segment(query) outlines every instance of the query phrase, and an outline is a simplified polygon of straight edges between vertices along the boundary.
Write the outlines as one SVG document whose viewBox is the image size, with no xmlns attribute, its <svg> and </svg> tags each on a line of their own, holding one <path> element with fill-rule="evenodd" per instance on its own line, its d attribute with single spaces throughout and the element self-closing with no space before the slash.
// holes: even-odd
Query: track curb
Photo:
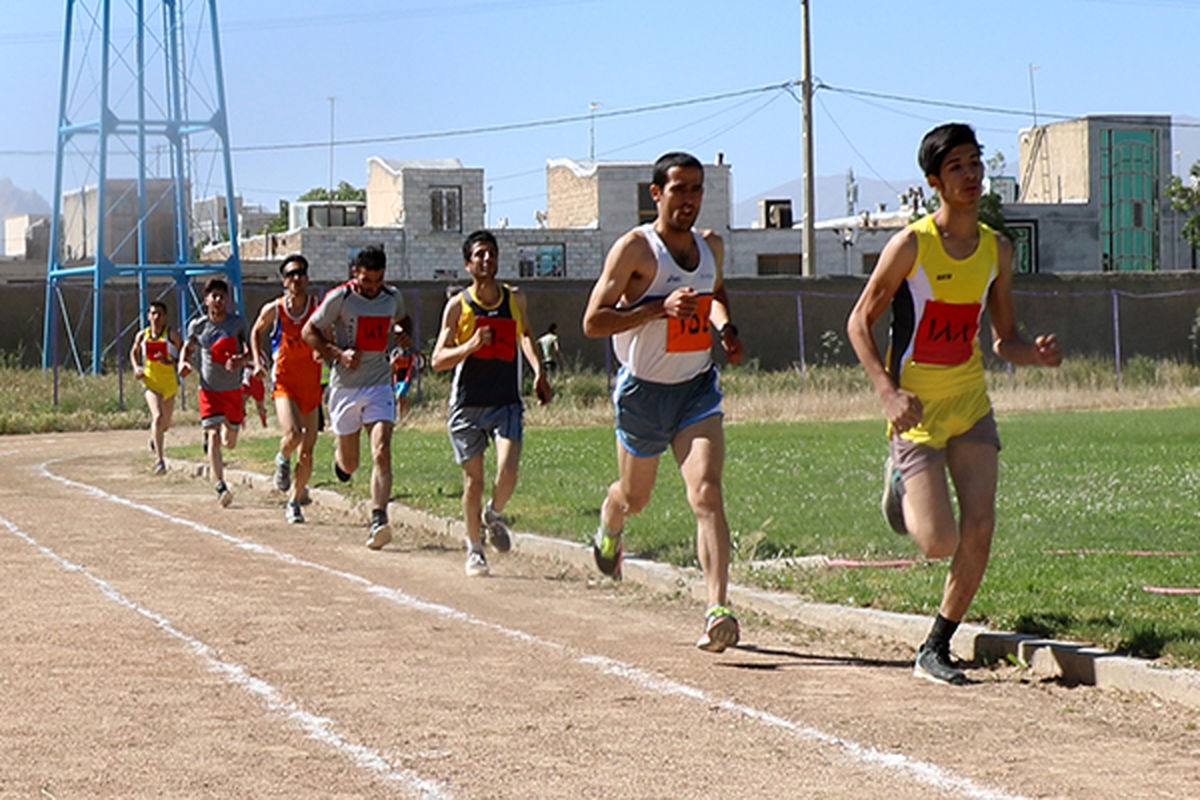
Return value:
<svg viewBox="0 0 1200 800">
<path fill-rule="evenodd" d="M 1009 660 L 1027 667 L 1033 678 L 1058 679 L 1067 683 L 1151 694 L 1162 699 L 1200 710 L 1200 670 L 1163 667 L 1144 660 L 1116 654 L 1093 646 L 995 630 L 963 623 L 951 643 L 958 657 L 981 663 Z M 903 643 L 917 649 L 929 631 L 930 619 L 925 616 L 805 601 L 786 593 L 762 590 L 731 583 L 728 592 L 731 604 L 760 614 L 832 632 L 863 633 Z M 622 568 L 624 579 L 667 594 L 683 594 L 705 602 L 705 584 L 698 569 L 677 567 L 634 557 L 625 557 Z M 526 532 L 514 531 L 513 552 L 564 563 L 586 570 L 594 569 L 590 545 Z M 458 543 L 465 540 L 465 525 L 461 520 L 441 517 L 394 502 L 388 506 L 392 522 Z M 312 488 L 309 493 L 315 503 L 349 513 L 367 513 L 367 501 L 354 501 L 330 489 Z M 226 469 L 227 484 L 276 492 L 271 476 L 239 469 Z M 165 459 L 170 469 L 197 479 L 206 475 L 209 469 L 206 463 L 171 458 Z"/>
</svg>

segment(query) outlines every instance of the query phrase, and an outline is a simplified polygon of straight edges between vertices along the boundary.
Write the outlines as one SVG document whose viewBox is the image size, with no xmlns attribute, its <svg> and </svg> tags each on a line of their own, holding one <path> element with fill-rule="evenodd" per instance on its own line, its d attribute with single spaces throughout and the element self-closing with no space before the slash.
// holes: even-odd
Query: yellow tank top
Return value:
<svg viewBox="0 0 1200 800">
<path fill-rule="evenodd" d="M 178 353 L 172 352 L 175 348 L 170 339 L 170 328 L 165 326 L 160 337 L 154 337 L 149 326 L 145 328 L 143 334 L 143 366 L 145 374 L 144 381 L 146 388 L 159 393 L 165 399 L 173 396 L 178 388 L 175 367 Z"/>
<path fill-rule="evenodd" d="M 929 214 L 908 226 L 917 233 L 918 251 L 913 267 L 893 298 L 891 336 L 887 359 L 888 370 L 901 388 L 912 392 L 925 401 L 961 394 L 983 386 L 984 376 L 979 334 L 980 321 L 991 284 L 996 277 L 998 248 L 995 231 L 980 221 L 978 244 L 974 253 L 962 260 L 952 258 L 945 251 L 933 217 Z"/>
</svg>

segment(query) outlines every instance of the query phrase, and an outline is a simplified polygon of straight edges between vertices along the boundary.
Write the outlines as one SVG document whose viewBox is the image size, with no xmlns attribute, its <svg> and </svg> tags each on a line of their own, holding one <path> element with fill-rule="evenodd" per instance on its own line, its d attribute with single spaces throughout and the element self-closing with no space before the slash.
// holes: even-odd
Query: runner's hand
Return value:
<svg viewBox="0 0 1200 800">
<path fill-rule="evenodd" d="M 680 319 L 687 319 L 695 315 L 697 308 L 699 296 L 697 292 L 690 287 L 681 287 L 668 294 L 663 303 L 664 311 L 668 317 Z"/>
<path fill-rule="evenodd" d="M 895 432 L 902 433 L 910 429 L 920 422 L 923 416 L 923 406 L 915 394 L 898 388 L 894 393 L 885 398 L 885 413 Z"/>
<path fill-rule="evenodd" d="M 1060 365 L 1062 360 L 1061 350 L 1054 334 L 1036 336 L 1033 347 L 1038 365 L 1056 367 Z"/>
</svg>

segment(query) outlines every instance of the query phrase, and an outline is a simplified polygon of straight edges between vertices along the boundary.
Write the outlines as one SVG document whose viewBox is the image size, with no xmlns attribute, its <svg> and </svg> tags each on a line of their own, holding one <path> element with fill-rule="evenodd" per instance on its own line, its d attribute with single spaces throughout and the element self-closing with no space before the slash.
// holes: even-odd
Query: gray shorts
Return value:
<svg viewBox="0 0 1200 800">
<path fill-rule="evenodd" d="M 447 427 L 456 463 L 462 465 L 485 451 L 490 438 L 502 438 L 521 443 L 523 432 L 523 403 L 516 402 L 500 406 L 476 406 L 451 408 L 447 421 Z"/>
<path fill-rule="evenodd" d="M 691 379 L 678 384 L 664 384 L 637 379 L 623 367 L 619 372 L 613 393 L 616 421 L 616 435 L 624 449 L 636 457 L 654 457 L 665 451 L 679 431 L 710 416 L 722 414 L 721 404 L 722 396 L 717 384 L 717 368 L 713 366 Z"/>
<path fill-rule="evenodd" d="M 952 443 L 960 441 L 970 441 L 993 444 L 998 451 L 1002 448 L 993 411 L 989 412 L 964 433 L 951 437 L 947 444 L 947 448 L 936 448 L 926 444 L 917 444 L 899 436 L 894 436 L 890 439 L 889 451 L 894 467 L 898 469 L 904 480 L 932 467 L 943 467 L 946 460 L 946 450 Z"/>
</svg>

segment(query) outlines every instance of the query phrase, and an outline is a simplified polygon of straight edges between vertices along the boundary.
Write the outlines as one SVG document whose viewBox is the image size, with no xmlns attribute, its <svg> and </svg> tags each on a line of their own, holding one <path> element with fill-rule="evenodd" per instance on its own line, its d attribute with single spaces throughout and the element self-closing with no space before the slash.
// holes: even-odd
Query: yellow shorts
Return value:
<svg viewBox="0 0 1200 800">
<path fill-rule="evenodd" d="M 168 366 L 165 370 L 155 369 L 145 369 L 143 381 L 146 389 L 158 394 L 165 400 L 172 398 L 178 392 L 178 381 L 174 369 Z"/>
<path fill-rule="evenodd" d="M 966 432 L 991 411 L 991 407 L 985 384 L 961 394 L 923 402 L 923 415 L 921 421 L 914 427 L 899 436 L 913 443 L 943 449 L 950 438 L 960 435 Z M 889 425 L 889 437 L 893 434 Z"/>
</svg>

